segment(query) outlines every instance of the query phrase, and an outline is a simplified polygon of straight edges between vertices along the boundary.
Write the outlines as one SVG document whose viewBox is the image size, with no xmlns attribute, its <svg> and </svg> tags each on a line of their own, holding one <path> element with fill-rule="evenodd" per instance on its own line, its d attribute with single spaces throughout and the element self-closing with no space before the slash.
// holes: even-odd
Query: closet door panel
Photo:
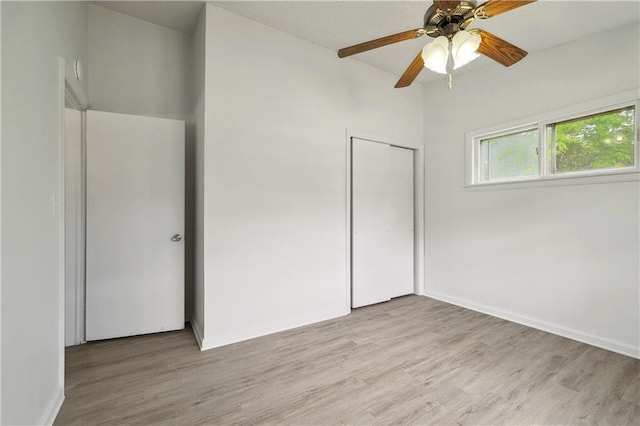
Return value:
<svg viewBox="0 0 640 426">
<path fill-rule="evenodd" d="M 390 299 L 389 283 L 391 278 L 388 262 L 388 254 L 390 213 L 389 202 L 390 192 L 388 179 L 390 172 L 390 146 L 354 138 L 352 144 L 352 307 L 359 307 L 385 301 Z"/>
<path fill-rule="evenodd" d="M 413 293 L 414 289 L 414 169 L 413 150 L 393 146 L 390 148 L 389 201 L 390 207 L 389 240 L 387 248 L 388 266 L 391 279 L 389 283 L 390 297 L 396 297 Z"/>
</svg>

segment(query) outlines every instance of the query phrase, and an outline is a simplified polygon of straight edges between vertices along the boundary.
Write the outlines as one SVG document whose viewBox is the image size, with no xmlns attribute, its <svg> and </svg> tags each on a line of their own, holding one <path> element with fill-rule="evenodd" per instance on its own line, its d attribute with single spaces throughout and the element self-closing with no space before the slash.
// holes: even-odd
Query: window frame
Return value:
<svg viewBox="0 0 640 426">
<path fill-rule="evenodd" d="M 486 135 L 476 136 L 474 140 L 474 147 L 476 157 L 474 163 L 474 177 L 476 181 L 481 184 L 514 182 L 519 181 L 528 181 L 539 177 L 535 175 L 527 176 L 510 177 L 495 179 L 488 181 L 480 181 L 480 177 L 484 170 L 481 157 L 481 142 L 484 140 L 492 139 L 533 130 L 537 130 L 538 134 L 538 152 L 540 152 L 540 128 L 535 123 L 528 125 L 524 125 L 492 133 Z M 538 154 L 538 173 L 540 173 L 540 154 Z"/>
<path fill-rule="evenodd" d="M 639 181 L 640 167 L 640 98 L 638 90 L 623 93 L 522 119 L 468 132 L 465 135 L 465 188 L 476 187 L 509 185 L 520 184 L 535 185 L 539 182 L 544 182 L 558 184 L 591 183 L 601 183 L 607 181 Z M 549 125 L 560 124 L 564 122 L 622 109 L 629 107 L 635 107 L 634 152 L 634 166 L 627 167 L 556 173 L 549 169 L 548 162 L 551 154 L 549 148 L 548 131 Z M 484 140 L 535 129 L 538 131 L 538 174 L 533 176 L 497 179 L 489 181 L 481 180 L 481 155 L 480 142 Z"/>
</svg>

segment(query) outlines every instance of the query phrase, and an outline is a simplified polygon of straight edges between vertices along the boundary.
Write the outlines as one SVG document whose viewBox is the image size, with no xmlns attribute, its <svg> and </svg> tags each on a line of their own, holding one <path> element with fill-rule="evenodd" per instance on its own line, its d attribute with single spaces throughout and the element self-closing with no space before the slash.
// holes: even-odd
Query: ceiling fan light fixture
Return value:
<svg viewBox="0 0 640 426">
<path fill-rule="evenodd" d="M 424 47 L 422 53 L 422 57 L 425 67 L 437 73 L 443 74 L 447 74 L 447 65 L 449 54 L 449 40 L 444 36 L 438 36 L 435 40 Z"/>
<path fill-rule="evenodd" d="M 467 64 L 480 56 L 481 55 L 476 52 L 479 47 L 481 42 L 481 35 L 475 32 L 471 33 L 464 30 L 460 30 L 452 37 L 452 55 L 454 59 L 454 69 L 457 69 Z"/>
<path fill-rule="evenodd" d="M 513 65 L 528 55 L 526 51 L 486 31 L 476 28 L 465 31 L 476 19 L 485 19 L 493 17 L 534 2 L 537 0 L 487 0 L 477 7 L 477 0 L 457 0 L 453 1 L 433 0 L 433 3 L 425 13 L 423 27 L 401 32 L 343 48 L 338 50 L 338 57 L 342 58 L 374 49 L 427 35 L 435 39 L 419 51 L 394 87 L 400 88 L 409 86 L 425 67 L 439 74 L 448 74 L 448 87 L 452 87 L 452 74 L 454 70 L 467 64 L 482 54 L 506 67 Z"/>
</svg>

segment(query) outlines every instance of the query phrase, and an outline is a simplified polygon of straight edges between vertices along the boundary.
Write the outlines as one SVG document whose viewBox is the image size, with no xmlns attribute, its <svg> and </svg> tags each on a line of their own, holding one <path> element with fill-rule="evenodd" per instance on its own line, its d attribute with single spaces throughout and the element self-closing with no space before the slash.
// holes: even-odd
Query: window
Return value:
<svg viewBox="0 0 640 426">
<path fill-rule="evenodd" d="M 626 103 L 570 115 L 555 113 L 531 124 L 486 132 L 476 132 L 469 135 L 472 161 L 468 183 L 477 184 L 519 181 L 594 175 L 638 171 L 638 145 L 637 100 Z"/>
<path fill-rule="evenodd" d="M 574 172 L 631 167 L 635 165 L 634 159 L 635 135 L 635 108 L 632 106 L 603 113 L 547 125 L 551 174 Z"/>
<path fill-rule="evenodd" d="M 538 175 L 538 128 L 509 134 L 481 139 L 479 145 L 481 162 L 479 164 L 479 176 L 482 182 L 524 178 Z"/>
</svg>

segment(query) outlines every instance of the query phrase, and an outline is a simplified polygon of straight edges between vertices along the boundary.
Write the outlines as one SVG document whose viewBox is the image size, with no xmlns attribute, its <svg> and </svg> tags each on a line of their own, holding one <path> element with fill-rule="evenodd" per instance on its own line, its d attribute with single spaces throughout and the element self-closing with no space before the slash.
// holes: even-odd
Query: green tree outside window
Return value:
<svg viewBox="0 0 640 426">
<path fill-rule="evenodd" d="M 634 146 L 635 108 L 630 107 L 618 110 L 555 124 L 550 126 L 550 145 L 555 141 L 555 168 L 552 172 L 559 173 L 627 167 L 634 167 Z"/>
</svg>

